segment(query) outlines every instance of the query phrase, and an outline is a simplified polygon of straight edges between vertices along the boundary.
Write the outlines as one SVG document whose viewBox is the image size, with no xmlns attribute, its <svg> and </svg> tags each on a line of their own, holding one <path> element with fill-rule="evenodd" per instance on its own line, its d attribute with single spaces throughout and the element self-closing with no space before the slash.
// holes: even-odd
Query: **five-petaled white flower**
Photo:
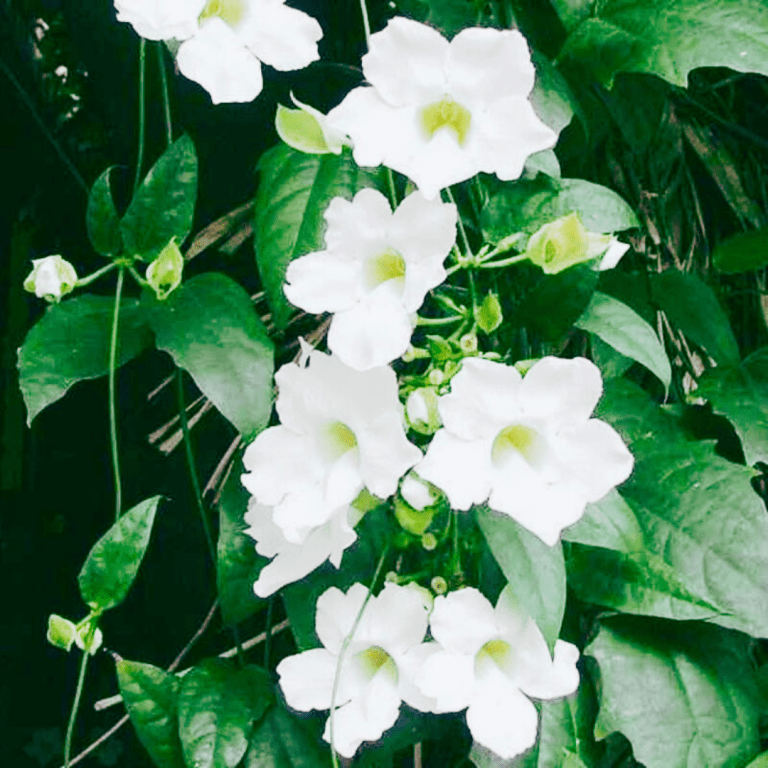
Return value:
<svg viewBox="0 0 768 768">
<path fill-rule="evenodd" d="M 457 216 L 456 205 L 435 200 L 429 202 L 418 192 L 411 193 L 393 213 L 385 196 L 372 189 L 362 189 L 351 202 L 337 196 L 332 200 L 324 215 L 328 225 L 325 237 L 326 250 L 302 256 L 289 264 L 286 277 L 285 294 L 297 307 L 316 313 L 327 311 L 335 313 L 328 333 L 328 346 L 344 363 L 358 370 L 365 370 L 391 362 L 406 352 L 412 333 L 411 315 L 421 306 L 428 291 L 443 282 L 447 274 L 443 264 L 455 240 Z"/>
<path fill-rule="evenodd" d="M 51 255 L 40 259 L 32 260 L 33 267 L 32 271 L 24 281 L 23 286 L 26 291 L 33 293 L 38 297 L 50 302 L 57 302 L 65 295 L 74 289 L 79 279 L 73 265 L 59 255 Z"/>
<path fill-rule="evenodd" d="M 430 620 L 430 629 L 437 646 L 424 661 L 415 683 L 422 693 L 436 700 L 432 710 L 437 713 L 458 711 L 467 708 L 467 723 L 474 739 L 504 759 L 509 759 L 531 747 L 536 740 L 538 715 L 528 696 L 538 699 L 554 699 L 568 695 L 578 688 L 579 675 L 576 665 L 579 655 L 578 648 L 558 639 L 555 644 L 553 660 L 543 636 L 533 620 L 516 606 L 508 586 L 501 594 L 495 607 L 475 588 L 467 588 L 436 598 Z"/>
<path fill-rule="evenodd" d="M 351 503 L 364 487 L 379 498 L 387 498 L 395 492 L 400 477 L 421 458 L 421 452 L 405 437 L 403 408 L 399 400 L 396 376 L 391 368 L 383 367 L 361 372 L 349 368 L 334 356 L 311 350 L 305 346 L 301 362 L 283 365 L 275 377 L 279 390 L 276 407 L 281 423 L 260 433 L 244 453 L 243 462 L 249 473 L 242 476 L 242 482 L 261 504 L 274 507 L 273 519 L 289 542 L 302 543 L 313 529 L 326 523 L 341 506 Z"/>
<path fill-rule="evenodd" d="M 333 746 L 343 757 L 352 757 L 362 742 L 376 740 L 397 721 L 401 701 L 429 712 L 432 703 L 412 685 L 415 674 L 424 656 L 425 645 L 421 643 L 427 630 L 429 603 L 422 591 L 388 583 L 379 595 L 371 598 L 365 608 L 360 622 L 341 662 L 336 700 L 332 702 L 334 683 L 342 645 L 349 634 L 366 598 L 367 588 L 360 584 L 353 585 L 345 594 L 335 587 L 326 591 L 317 601 L 316 632 L 324 647 L 311 650 L 283 659 L 277 667 L 281 687 L 288 705 L 299 711 L 336 708 L 333 713 Z M 330 716 L 325 728 L 324 739 L 331 742 Z"/>
<path fill-rule="evenodd" d="M 454 508 L 463 510 L 487 500 L 490 508 L 508 515 L 551 546 L 556 542 L 562 529 L 580 519 L 588 502 L 596 501 L 629 476 L 634 460 L 617 432 L 605 422 L 589 418 L 600 397 L 603 385 L 598 367 L 584 358 L 565 360 L 547 356 L 533 365 L 524 377 L 513 367 L 478 358 L 465 358 L 460 372 L 451 380 L 451 393 L 439 399 L 438 409 L 444 426 L 435 435 L 422 462 L 415 468 L 419 475 L 443 490 Z"/>
<path fill-rule="evenodd" d="M 255 499 L 251 497 L 244 521 L 250 526 L 244 531 L 256 540 L 256 551 L 262 556 L 275 559 L 263 567 L 254 586 L 254 593 L 260 597 L 267 597 L 288 584 L 298 581 L 328 560 L 338 569 L 345 549 L 353 544 L 358 538 L 352 526 L 361 516 L 358 510 L 346 505 L 339 507 L 325 523 L 310 530 L 303 542 L 299 544 L 288 541 L 273 520 L 273 510 L 258 503 Z"/>
<path fill-rule="evenodd" d="M 428 198 L 433 198 L 439 190 L 483 172 L 495 173 L 503 181 L 519 178 L 528 155 L 553 147 L 557 135 L 537 117 L 528 99 L 534 84 L 535 72 L 526 41 L 518 31 L 483 28 L 464 29 L 450 43 L 433 28 L 399 16 L 391 20 L 385 29 L 371 36 L 369 52 L 362 58 L 363 70 L 369 86 L 354 89 L 328 116 L 329 120 L 353 139 L 355 162 L 365 167 L 383 164 L 408 176 Z"/>
</svg>

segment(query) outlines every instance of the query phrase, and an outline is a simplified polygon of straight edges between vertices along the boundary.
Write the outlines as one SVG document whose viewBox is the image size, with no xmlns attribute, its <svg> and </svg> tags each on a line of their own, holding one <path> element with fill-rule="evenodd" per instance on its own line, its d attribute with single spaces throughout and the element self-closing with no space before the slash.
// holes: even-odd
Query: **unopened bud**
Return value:
<svg viewBox="0 0 768 768">
<path fill-rule="evenodd" d="M 611 242 L 611 236 L 588 232 L 582 223 L 577 213 L 574 212 L 545 225 L 532 235 L 528 243 L 526 254 L 531 262 L 539 266 L 547 274 L 556 274 L 572 266 L 592 259 L 604 252 Z"/>
<path fill-rule="evenodd" d="M 431 581 L 430 585 L 433 591 L 438 595 L 442 595 L 446 593 L 448 589 L 448 585 L 445 579 L 441 576 L 435 576 Z"/>
<path fill-rule="evenodd" d="M 423 535 L 421 541 L 422 547 L 427 551 L 432 551 L 436 548 L 438 543 L 437 539 L 434 534 L 428 532 Z"/>
<path fill-rule="evenodd" d="M 103 640 L 103 635 L 101 630 L 88 622 L 77 630 L 75 637 L 75 642 L 79 648 L 93 655 L 101 647 Z"/>
<path fill-rule="evenodd" d="M 32 261 L 33 269 L 23 284 L 24 289 L 49 302 L 58 302 L 63 296 L 72 291 L 76 284 L 78 279 L 76 272 L 73 266 L 59 255 L 53 255 Z"/>
<path fill-rule="evenodd" d="M 432 387 L 424 387 L 412 391 L 407 398 L 405 408 L 409 423 L 415 430 L 423 434 L 432 434 L 439 428 L 441 423 L 438 408 L 438 395 Z"/>
<path fill-rule="evenodd" d="M 347 139 L 346 134 L 333 127 L 326 116 L 318 110 L 300 102 L 291 93 L 291 99 L 299 109 L 291 109 L 278 105 L 275 121 L 275 125 L 278 135 L 286 144 L 299 151 L 311 154 L 325 154 L 329 153 L 340 154 Z"/>
<path fill-rule="evenodd" d="M 173 237 L 156 258 L 148 267 L 146 273 L 146 279 L 159 300 L 163 300 L 180 285 L 184 264 L 184 259 Z"/>
<path fill-rule="evenodd" d="M 437 368 L 435 368 L 430 371 L 428 378 L 430 383 L 431 384 L 436 387 L 440 385 L 444 380 L 444 375 L 443 371 Z"/>
<path fill-rule="evenodd" d="M 51 614 L 48 620 L 47 641 L 56 647 L 69 651 L 72 645 L 75 640 L 77 631 L 76 626 L 73 622 L 56 614 Z"/>
<path fill-rule="evenodd" d="M 476 333 L 468 333 L 461 337 L 459 341 L 460 348 L 465 355 L 471 354 L 477 351 L 478 345 Z"/>
<path fill-rule="evenodd" d="M 495 330 L 501 325 L 503 318 L 501 306 L 497 295 L 491 292 L 487 294 L 480 306 L 476 308 L 474 315 L 478 326 L 484 333 L 489 334 Z"/>
</svg>

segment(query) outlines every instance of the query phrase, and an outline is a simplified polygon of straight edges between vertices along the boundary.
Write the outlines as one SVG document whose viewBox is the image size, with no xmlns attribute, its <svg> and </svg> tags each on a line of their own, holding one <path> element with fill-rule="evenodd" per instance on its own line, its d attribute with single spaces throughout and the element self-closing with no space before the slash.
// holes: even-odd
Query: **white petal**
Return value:
<svg viewBox="0 0 768 768">
<path fill-rule="evenodd" d="M 538 714 L 530 700 L 519 690 L 499 671 L 489 671 L 479 682 L 479 688 L 467 711 L 467 723 L 474 739 L 504 759 L 509 759 L 529 749 L 536 741 L 538 722 Z"/>
<path fill-rule="evenodd" d="M 469 655 L 439 650 L 429 655 L 416 677 L 416 686 L 426 698 L 434 701 L 433 712 L 440 713 L 460 711 L 468 706 L 472 699 L 475 684 L 474 671 L 474 657 Z"/>
<path fill-rule="evenodd" d="M 474 657 L 483 645 L 498 634 L 494 610 L 489 601 L 476 588 L 464 588 L 436 598 L 430 621 L 431 634 L 441 646 L 452 653 L 469 655 Z"/>
<path fill-rule="evenodd" d="M 348 308 L 356 303 L 362 295 L 362 284 L 361 269 L 359 265 L 338 257 L 329 251 L 321 251 L 300 257 L 289 264 L 286 273 L 285 295 L 292 304 L 308 312 L 316 314 L 324 312 L 337 312 Z"/>
<path fill-rule="evenodd" d="M 243 25 L 238 27 L 237 32 L 242 42 L 258 59 L 280 71 L 301 69 L 319 58 L 317 43 L 322 37 L 322 29 L 316 19 L 301 11 L 284 5 L 284 0 L 259 0 L 250 4 L 249 12 Z"/>
<path fill-rule="evenodd" d="M 365 188 L 357 193 L 351 202 L 339 197 L 333 198 L 324 215 L 327 225 L 325 240 L 327 248 L 340 258 L 345 258 L 351 261 L 363 259 L 368 256 L 376 254 L 386 247 L 386 229 L 392 217 L 391 207 L 385 196 L 376 190 Z"/>
<path fill-rule="evenodd" d="M 308 711 L 312 709 L 328 709 L 330 705 L 337 660 L 337 656 L 324 648 L 320 648 L 287 657 L 280 662 L 276 669 L 282 691 L 289 706 L 300 711 Z"/>
<path fill-rule="evenodd" d="M 404 479 L 401 485 L 400 493 L 404 500 L 412 507 L 417 510 L 422 510 L 435 502 L 435 495 L 431 488 L 414 472 L 410 472 Z"/>
<path fill-rule="evenodd" d="M 115 0 L 114 4 L 117 11 L 117 20 L 130 23 L 141 37 L 151 40 L 167 40 L 171 39 L 184 40 L 194 35 L 198 28 L 198 19 L 205 5 L 206 0 L 175 0 L 163 2 L 156 0 Z"/>
<path fill-rule="evenodd" d="M 473 504 L 485 502 L 490 490 L 491 476 L 491 447 L 489 442 L 480 440 L 472 441 L 462 440 L 443 428 L 434 435 L 424 459 L 415 467 L 420 476 L 445 492 L 453 509 L 468 510 Z"/>
<path fill-rule="evenodd" d="M 256 551 L 264 557 L 272 558 L 284 549 L 286 541 L 279 527 L 273 523 L 273 509 L 258 503 L 255 498 L 251 496 L 244 519 L 248 526 L 244 532 L 256 540 Z"/>
<path fill-rule="evenodd" d="M 322 484 L 315 485 L 297 489 L 287 494 L 283 500 L 274 506 L 273 519 L 275 524 L 282 530 L 283 534 L 288 541 L 297 544 L 302 544 L 313 529 L 326 523 L 332 516 L 336 506 L 326 498 Z"/>
<path fill-rule="evenodd" d="M 437 643 L 429 642 L 414 646 L 398 659 L 398 676 L 399 691 L 403 701 L 411 707 L 423 712 L 434 712 L 437 704 L 435 698 L 425 695 L 418 687 L 416 682 L 427 661 L 433 654 L 440 652 L 441 648 Z"/>
<path fill-rule="evenodd" d="M 416 645 L 422 642 L 426 633 L 430 606 L 420 591 L 404 586 L 387 583 L 381 593 L 375 598 L 371 600 L 358 629 L 355 639 L 365 645 L 380 645 L 393 657 L 397 657 Z"/>
<path fill-rule="evenodd" d="M 515 675 L 515 682 L 524 693 L 534 698 L 545 700 L 560 698 L 572 694 L 579 686 L 579 673 L 576 665 L 579 658 L 579 652 L 576 646 L 558 639 L 554 647 L 554 660 L 546 652 L 546 663 L 536 665 L 532 663 L 524 664 L 521 658 L 521 671 Z"/>
<path fill-rule="evenodd" d="M 345 639 L 352 627 L 368 593 L 368 589 L 364 585 L 357 583 L 348 589 L 346 595 L 337 588 L 333 587 L 325 591 L 317 601 L 315 623 L 317 635 L 325 647 L 333 653 L 338 654 Z"/>
<path fill-rule="evenodd" d="M 630 246 L 614 238 L 608 248 L 603 255 L 600 261 L 598 269 L 602 271 L 610 269 L 615 267 L 629 248 Z"/>
<path fill-rule="evenodd" d="M 263 85 L 260 62 L 240 43 L 231 27 L 218 17 L 213 17 L 206 20 L 195 35 L 180 46 L 177 56 L 177 64 L 182 74 L 198 83 L 208 91 L 214 104 L 225 102 L 250 102 L 261 92 Z"/>
</svg>

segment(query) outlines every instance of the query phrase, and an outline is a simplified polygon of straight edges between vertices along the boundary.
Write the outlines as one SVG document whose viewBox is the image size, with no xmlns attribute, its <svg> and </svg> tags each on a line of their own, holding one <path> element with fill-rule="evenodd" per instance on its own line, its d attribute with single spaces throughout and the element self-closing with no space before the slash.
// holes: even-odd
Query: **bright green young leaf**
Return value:
<svg viewBox="0 0 768 768">
<path fill-rule="evenodd" d="M 622 354 L 639 362 L 656 375 L 668 390 L 671 383 L 671 367 L 665 351 L 653 328 L 628 306 L 606 294 L 595 291 L 588 306 L 575 323 L 577 327 L 595 334 Z"/>
<path fill-rule="evenodd" d="M 151 262 L 174 236 L 178 245 L 182 244 L 192 228 L 197 191 L 197 157 L 194 145 L 189 136 L 184 135 L 173 143 L 161 156 L 150 170 L 137 190 L 122 219 L 120 226 L 126 253 Z"/>
<path fill-rule="evenodd" d="M 243 764 L 243 768 L 325 768 L 331 764 L 329 748 L 308 730 L 302 721 L 292 716 L 278 704 L 270 708 L 257 727 L 251 739 Z"/>
<path fill-rule="evenodd" d="M 123 700 L 139 739 L 158 768 L 184 768 L 185 764 L 178 732 L 178 696 L 180 681 L 176 676 L 149 664 L 122 660 L 116 664 L 119 687 Z"/>
<path fill-rule="evenodd" d="M 706 372 L 700 382 L 700 394 L 711 402 L 715 411 L 725 416 L 733 425 L 741 441 L 747 463 L 753 465 L 759 461 L 768 463 L 768 346 L 758 350 L 745 359 L 737 368 L 717 368 Z"/>
<path fill-rule="evenodd" d="M 635 758 L 647 768 L 690 768 L 694 766 L 716 766 L 724 768 L 740 768 L 759 752 L 758 714 L 750 681 L 753 672 L 749 650 L 750 639 L 738 633 L 702 624 L 652 621 L 625 617 L 605 619 L 597 636 L 584 651 L 596 659 L 600 667 L 601 689 L 600 709 L 596 729 L 605 735 L 619 730 L 631 741 Z"/>
<path fill-rule="evenodd" d="M 599 501 L 588 504 L 583 518 L 562 531 L 562 540 L 629 553 L 643 550 L 643 532 L 632 509 L 624 500 L 617 490 L 613 489 Z"/>
<path fill-rule="evenodd" d="M 234 768 L 246 753 L 255 726 L 274 700 L 269 672 L 251 664 L 241 669 L 232 661 L 221 659 L 206 659 L 182 679 L 178 702 L 179 730 L 186 765 L 196 768 Z"/>
<path fill-rule="evenodd" d="M 199 388 L 248 441 L 267 425 L 272 409 L 273 345 L 245 290 L 232 280 L 221 273 L 207 273 L 195 277 L 184 283 L 163 302 L 146 293 L 142 300 L 147 308 L 148 320 L 155 333 L 157 347 L 169 353 L 176 364 L 190 374 Z"/>
<path fill-rule="evenodd" d="M 109 167 L 101 174 L 90 190 L 86 213 L 86 221 L 88 236 L 95 251 L 104 256 L 114 256 L 120 253 L 122 249 L 122 240 L 120 230 L 120 221 L 114 203 L 112 195 L 110 177 L 113 167 Z"/>
<path fill-rule="evenodd" d="M 311 155 L 300 152 L 282 144 L 264 153 L 259 163 L 260 179 L 255 208 L 255 246 L 257 265 L 272 310 L 275 326 L 283 329 L 291 313 L 291 307 L 283 293 L 286 269 L 292 259 L 324 248 L 325 208 L 336 195 L 350 199 L 364 186 L 375 186 L 375 175 L 356 166 L 349 151 L 345 149 L 341 154 Z"/>
<path fill-rule="evenodd" d="M 155 496 L 140 503 L 122 515 L 92 548 L 80 572 L 78 579 L 81 596 L 88 606 L 97 611 L 103 611 L 115 607 L 123 601 L 134 581 L 148 545 L 157 507 L 162 497 Z"/>
<path fill-rule="evenodd" d="M 764 752 L 747 765 L 745 768 L 768 768 L 768 751 Z"/>
<path fill-rule="evenodd" d="M 726 273 L 735 273 L 748 272 L 760 269 L 768 265 L 768 226 L 759 229 L 738 234 L 718 244 L 715 248 L 713 254 L 713 264 L 720 271 Z"/>
<path fill-rule="evenodd" d="M 672 325 L 679 329 L 691 340 L 702 347 L 721 365 L 736 365 L 740 358 L 738 345 L 727 317 L 711 288 L 694 274 L 681 272 L 674 270 L 668 270 L 662 273 L 649 273 L 652 297 L 654 301 L 666 314 Z"/>
<path fill-rule="evenodd" d="M 49 307 L 44 315 L 29 331 L 18 355 L 19 383 L 26 407 L 28 425 L 44 409 L 64 396 L 71 386 L 81 380 L 96 378 L 107 374 L 109 369 L 109 353 L 114 300 L 106 296 L 82 295 Z M 118 342 L 117 364 L 122 365 L 151 345 L 152 339 L 137 300 L 126 299 L 121 302 Z"/>
<path fill-rule="evenodd" d="M 55 614 L 50 614 L 48 621 L 48 626 L 46 639 L 52 645 L 68 652 L 75 641 L 77 630 L 76 625 L 71 621 L 65 618 Z"/>
<path fill-rule="evenodd" d="M 494 512 L 486 507 L 476 509 L 476 519 L 490 549 L 513 590 L 516 598 L 522 606 L 535 621 L 551 649 L 559 635 L 565 608 L 566 588 L 566 576 L 562 547 L 559 543 L 551 547 L 542 542 L 539 538 L 522 527 L 508 516 Z"/>
<path fill-rule="evenodd" d="M 260 609 L 265 603 L 254 594 L 253 586 L 266 560 L 256 554 L 254 540 L 245 533 L 244 515 L 248 507 L 249 495 L 240 482 L 241 471 L 240 458 L 238 457 L 223 490 L 218 507 L 220 516 L 219 535 L 217 547 L 217 586 L 222 617 L 227 624 L 236 625 Z"/>
<path fill-rule="evenodd" d="M 557 180 L 538 177 L 532 180 L 521 180 L 507 183 L 489 201 L 482 212 L 481 223 L 484 236 L 491 242 L 498 242 L 513 232 L 523 231 L 532 234 L 546 224 L 574 212 L 578 213 L 583 224 L 588 231 L 596 233 L 616 232 L 639 226 L 637 218 L 628 204 L 616 193 L 606 187 L 579 179 L 563 179 Z"/>
<path fill-rule="evenodd" d="M 768 75 L 768 8 L 762 0 L 711 0 L 703 4 L 700 0 L 605 0 L 594 5 L 594 14 L 582 21 L 571 33 L 561 55 L 572 57 L 592 68 L 597 77 L 610 87 L 617 71 L 645 72 L 657 75 L 678 86 L 686 87 L 689 71 L 699 67 L 726 67 L 741 72 L 755 72 Z"/>
</svg>

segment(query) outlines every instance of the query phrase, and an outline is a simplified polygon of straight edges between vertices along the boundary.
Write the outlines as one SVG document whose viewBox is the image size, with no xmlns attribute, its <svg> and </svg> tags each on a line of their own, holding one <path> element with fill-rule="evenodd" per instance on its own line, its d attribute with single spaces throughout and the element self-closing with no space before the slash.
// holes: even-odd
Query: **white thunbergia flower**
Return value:
<svg viewBox="0 0 768 768">
<path fill-rule="evenodd" d="M 39 259 L 32 260 L 33 267 L 32 271 L 24 281 L 23 286 L 26 291 L 33 293 L 38 297 L 50 302 L 57 302 L 65 295 L 73 290 L 77 283 L 78 277 L 73 266 L 59 255 L 52 255 Z"/>
<path fill-rule="evenodd" d="M 424 697 L 413 685 L 415 674 L 428 649 L 422 642 L 426 632 L 430 605 L 422 591 L 388 583 L 379 595 L 370 599 L 342 661 L 333 717 L 333 746 L 343 757 L 352 757 L 362 742 L 376 740 L 396 722 L 402 701 L 417 708 L 429 711 L 433 703 Z M 342 645 L 349 634 L 367 595 L 367 587 L 357 583 L 345 593 L 334 587 L 326 591 L 317 601 L 316 632 L 324 647 L 285 658 L 277 667 L 281 687 L 288 705 L 299 711 L 330 709 L 335 676 Z M 323 737 L 329 743 L 331 738 L 329 717 Z"/>
<path fill-rule="evenodd" d="M 358 370 L 366 370 L 388 363 L 405 354 L 413 331 L 410 316 L 421 306 L 428 291 L 443 282 L 447 274 L 443 263 L 455 241 L 457 220 L 456 205 L 439 201 L 429 201 L 418 192 L 411 193 L 393 213 L 385 196 L 373 189 L 362 189 L 351 202 L 337 196 L 332 200 L 324 215 L 328 225 L 325 237 L 326 250 L 305 255 L 289 263 L 286 275 L 285 295 L 296 306 L 313 313 L 334 312 L 328 336 L 328 346 L 344 363 Z"/>
<path fill-rule="evenodd" d="M 262 505 L 274 507 L 274 521 L 289 542 L 302 544 L 312 530 L 326 523 L 339 507 L 352 503 L 364 487 L 382 500 L 395 493 L 400 477 L 421 458 L 421 451 L 406 439 L 396 376 L 391 368 L 383 367 L 361 372 L 349 368 L 335 357 L 305 347 L 301 362 L 283 365 L 275 377 L 279 390 L 276 407 L 281 423 L 260 433 L 244 454 L 243 463 L 248 472 L 241 481 Z"/>
<path fill-rule="evenodd" d="M 466 719 L 473 738 L 502 758 L 509 759 L 529 749 L 536 741 L 538 714 L 529 697 L 537 699 L 556 699 L 567 695 L 578 689 L 579 675 L 576 665 L 580 653 L 574 645 L 560 640 L 555 643 L 553 660 L 543 636 L 533 620 L 516 606 L 508 586 L 501 594 L 494 609 L 488 600 L 475 588 L 466 588 L 435 599 L 430 621 L 431 633 L 437 644 L 437 649 L 426 657 L 415 681 L 421 692 L 436 701 L 432 711 L 439 713 L 458 711 L 467 708 Z"/>
<path fill-rule="evenodd" d="M 360 517 L 360 513 L 352 507 L 346 506 L 339 507 L 325 523 L 310 530 L 302 544 L 298 544 L 287 541 L 282 531 L 273 521 L 273 510 L 258 503 L 255 499 L 251 497 L 244 521 L 250 526 L 244 531 L 256 540 L 256 551 L 262 556 L 274 559 L 262 569 L 254 586 L 254 593 L 260 597 L 267 597 L 286 585 L 299 580 L 328 560 L 338 569 L 345 549 L 353 544 L 358 538 L 352 526 Z"/>
<path fill-rule="evenodd" d="M 439 190 L 483 172 L 495 173 L 501 180 L 517 180 L 529 155 L 554 146 L 557 135 L 537 117 L 528 99 L 534 84 L 535 72 L 526 41 L 519 31 L 484 28 L 464 29 L 449 42 L 430 26 L 397 16 L 383 30 L 371 36 L 369 52 L 361 59 L 368 86 L 353 89 L 339 105 L 327 117 L 353 139 L 355 161 L 362 166 L 386 165 L 409 176 L 427 198 L 433 198 Z"/>
<path fill-rule="evenodd" d="M 138 35 L 146 39 L 155 40 L 164 40 L 173 39 L 184 40 L 194 35 L 198 28 L 198 18 L 206 5 L 206 0 L 114 0 L 118 21 L 130 23 Z"/>
<path fill-rule="evenodd" d="M 415 468 L 419 475 L 443 490 L 454 508 L 464 510 L 488 500 L 488 507 L 508 515 L 550 545 L 554 545 L 563 529 L 580 519 L 588 502 L 597 501 L 631 474 L 633 458 L 616 431 L 605 422 L 589 418 L 600 397 L 603 385 L 598 367 L 584 358 L 565 360 L 547 356 L 533 365 L 524 377 L 513 367 L 478 358 L 465 358 L 460 372 L 451 380 L 451 393 L 439 399 L 438 407 L 444 427 L 436 433 L 422 462 Z"/>
</svg>

